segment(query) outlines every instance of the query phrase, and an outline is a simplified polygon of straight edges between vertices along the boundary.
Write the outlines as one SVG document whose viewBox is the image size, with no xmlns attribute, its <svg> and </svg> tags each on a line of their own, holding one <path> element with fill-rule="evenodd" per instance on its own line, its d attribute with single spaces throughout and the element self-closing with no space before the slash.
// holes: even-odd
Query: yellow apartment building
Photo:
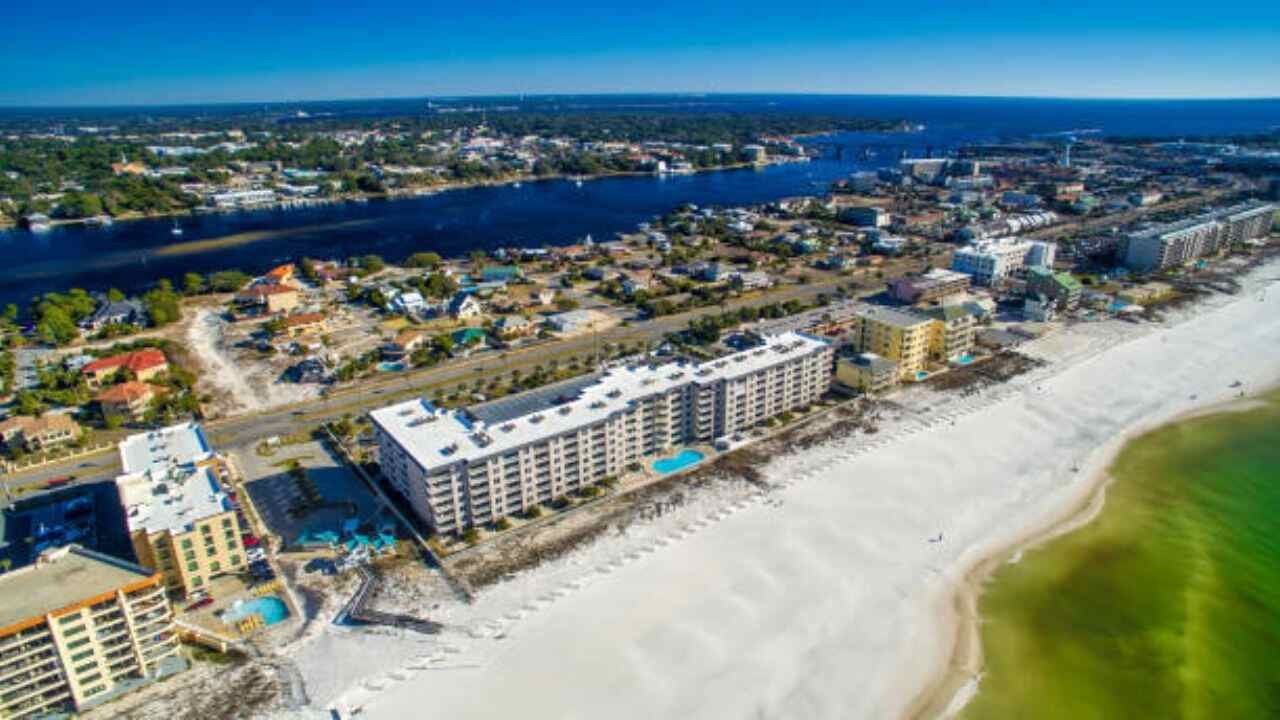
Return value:
<svg viewBox="0 0 1280 720">
<path fill-rule="evenodd" d="M 186 669 L 161 573 L 73 545 L 46 552 L 34 564 L 0 575 L 0 717 L 22 720 L 69 714 L 91 708 L 146 683 Z"/>
<path fill-rule="evenodd" d="M 896 364 L 900 378 L 914 379 L 916 373 L 925 371 L 929 358 L 934 332 L 932 319 L 915 313 L 889 307 L 868 306 L 857 309 L 851 322 L 847 336 L 851 345 L 858 353 L 871 353 Z"/>
</svg>

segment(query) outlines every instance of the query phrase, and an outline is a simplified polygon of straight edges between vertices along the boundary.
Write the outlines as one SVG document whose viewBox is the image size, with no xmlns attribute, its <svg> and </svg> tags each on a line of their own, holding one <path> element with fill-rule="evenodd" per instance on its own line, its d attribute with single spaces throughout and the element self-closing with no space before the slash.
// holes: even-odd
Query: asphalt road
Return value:
<svg viewBox="0 0 1280 720">
<path fill-rule="evenodd" d="M 526 370 L 551 359 L 590 355 L 596 347 L 603 348 L 606 343 L 632 343 L 657 341 L 668 333 L 685 327 L 691 319 L 724 311 L 717 305 L 625 326 L 619 325 L 596 334 L 538 343 L 500 352 L 488 352 L 435 367 L 395 374 L 333 391 L 326 397 L 258 412 L 204 421 L 206 434 L 214 447 L 225 449 L 251 447 L 270 436 L 286 436 L 304 427 L 309 427 L 350 414 L 356 416 L 407 394 L 425 393 L 437 387 L 448 387 L 506 373 L 513 369 Z M 7 475 L 0 482 L 9 485 L 22 485 L 74 474 L 76 483 L 113 479 L 120 471 L 119 456 L 113 450 L 96 454 Z M 763 305 L 795 299 L 810 300 L 822 293 L 829 293 L 848 279 L 840 278 L 803 285 L 790 286 L 752 297 L 738 298 L 726 303 L 725 309 Z"/>
</svg>

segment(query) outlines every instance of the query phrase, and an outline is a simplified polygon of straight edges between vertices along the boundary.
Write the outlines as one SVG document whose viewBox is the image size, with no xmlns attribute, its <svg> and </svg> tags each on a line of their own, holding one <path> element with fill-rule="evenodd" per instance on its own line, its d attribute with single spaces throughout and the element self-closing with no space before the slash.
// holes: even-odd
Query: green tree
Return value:
<svg viewBox="0 0 1280 720">
<path fill-rule="evenodd" d="M 183 293 L 186 295 L 197 295 L 204 291 L 205 287 L 205 280 L 200 274 L 192 272 L 186 272 L 183 277 Z"/>
<path fill-rule="evenodd" d="M 180 297 L 172 291 L 172 284 L 166 280 L 161 280 L 157 287 L 144 294 L 142 300 L 152 325 L 160 327 L 181 319 Z"/>
<path fill-rule="evenodd" d="M 430 269 L 433 270 L 441 265 L 442 259 L 440 255 L 434 252 L 418 252 L 410 255 L 405 262 L 406 267 Z"/>
<path fill-rule="evenodd" d="M 234 292 L 245 286 L 251 279 L 248 275 L 238 270 L 227 270 L 213 273 L 209 277 L 208 286 L 215 292 Z"/>
<path fill-rule="evenodd" d="M 124 294 L 116 288 L 111 288 L 106 292 L 107 299 L 111 302 L 119 302 L 125 299 Z"/>
</svg>

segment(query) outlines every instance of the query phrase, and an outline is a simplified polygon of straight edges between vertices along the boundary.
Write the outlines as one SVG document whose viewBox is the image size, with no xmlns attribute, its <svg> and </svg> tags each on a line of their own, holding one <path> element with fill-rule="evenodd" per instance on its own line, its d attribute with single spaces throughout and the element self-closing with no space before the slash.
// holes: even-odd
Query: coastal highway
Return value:
<svg viewBox="0 0 1280 720">
<path fill-rule="evenodd" d="M 832 294 L 838 285 L 856 279 L 840 277 L 780 288 L 766 293 L 733 299 L 722 306 L 710 306 L 625 326 L 619 325 L 597 333 L 529 345 L 500 352 L 490 352 L 428 368 L 394 374 L 335 390 L 325 397 L 266 410 L 204 421 L 206 433 L 213 446 L 226 450 L 252 447 L 265 438 L 284 435 L 350 414 L 355 416 L 402 398 L 508 373 L 515 368 L 523 372 L 554 359 L 590 356 L 595 348 L 610 343 L 652 342 L 686 326 L 691 319 L 745 306 L 758 306 L 795 299 L 809 301 L 824 293 Z M 76 483 L 112 479 L 120 470 L 118 454 L 113 449 L 4 476 L 2 483 L 13 486 L 25 485 L 74 474 Z"/>
</svg>

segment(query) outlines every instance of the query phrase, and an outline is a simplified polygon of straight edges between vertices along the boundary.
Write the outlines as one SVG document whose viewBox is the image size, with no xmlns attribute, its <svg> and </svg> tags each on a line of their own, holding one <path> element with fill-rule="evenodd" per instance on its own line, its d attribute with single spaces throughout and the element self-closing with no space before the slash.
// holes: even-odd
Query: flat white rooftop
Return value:
<svg viewBox="0 0 1280 720">
<path fill-rule="evenodd" d="M 636 400 L 694 383 L 705 385 L 742 376 L 767 367 L 804 356 L 829 344 L 827 340 L 795 332 L 765 337 L 762 345 L 702 364 L 680 363 L 632 366 L 610 369 L 594 383 L 581 388 L 573 400 L 490 426 L 470 418 L 465 412 L 437 409 L 424 399 L 410 400 L 370 412 L 372 420 L 403 447 L 422 467 L 429 470 L 464 460 L 471 461 L 540 441 L 604 420 L 616 413 L 624 411 Z"/>
<path fill-rule="evenodd" d="M 207 464 L 215 457 L 197 423 L 184 423 L 162 429 L 130 436 L 119 444 L 124 472 L 116 480 L 130 530 L 144 530 L 148 533 L 167 531 L 178 533 L 189 531 L 194 521 L 230 510 L 231 506 L 214 473 L 216 465 Z"/>
</svg>

